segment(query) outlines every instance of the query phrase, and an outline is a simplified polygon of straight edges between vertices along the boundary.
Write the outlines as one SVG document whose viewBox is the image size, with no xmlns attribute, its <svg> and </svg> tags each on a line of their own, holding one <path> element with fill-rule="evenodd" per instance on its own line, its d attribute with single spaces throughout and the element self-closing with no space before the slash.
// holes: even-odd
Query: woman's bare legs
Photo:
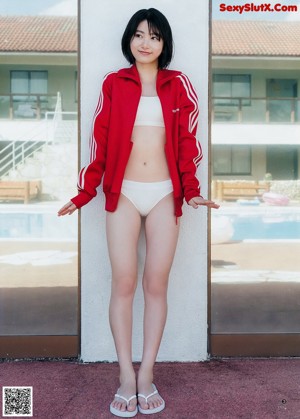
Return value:
<svg viewBox="0 0 300 419">
<path fill-rule="evenodd" d="M 145 225 L 146 241 L 146 257 L 143 281 L 143 286 L 145 303 L 144 318 L 144 340 L 142 361 L 139 369 L 137 385 L 138 385 L 138 392 L 146 396 L 153 392 L 152 381 L 153 383 L 153 369 L 162 337 L 167 315 L 167 295 L 168 279 L 176 248 L 178 238 L 179 228 L 174 215 L 174 204 L 173 195 L 171 194 L 161 200 L 151 211 L 147 217 Z M 147 405 L 143 398 L 139 397 L 139 402 L 142 409 L 152 409 L 161 405 L 163 401 L 159 395 L 155 395 L 149 399 Z"/>
<path fill-rule="evenodd" d="M 133 299 L 137 282 L 137 246 L 141 225 L 141 218 L 137 210 L 128 199 L 121 195 L 119 201 L 117 210 L 112 213 L 107 212 L 106 225 L 108 247 L 112 270 L 112 284 L 110 305 L 109 312 L 111 329 L 113 335 L 119 363 L 120 371 L 120 387 L 118 393 L 127 399 L 136 393 L 136 378 L 132 363 L 132 311 Z M 126 404 L 121 398 L 115 398 L 112 404 L 115 408 L 122 411 L 126 411 Z M 136 398 L 129 402 L 128 411 L 135 411 L 136 403 Z"/>
</svg>

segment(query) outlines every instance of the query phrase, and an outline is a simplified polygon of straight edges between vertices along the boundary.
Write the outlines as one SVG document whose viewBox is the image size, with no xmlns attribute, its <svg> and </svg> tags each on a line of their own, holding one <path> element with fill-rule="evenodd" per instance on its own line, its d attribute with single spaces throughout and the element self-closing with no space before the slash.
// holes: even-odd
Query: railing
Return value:
<svg viewBox="0 0 300 419">
<path fill-rule="evenodd" d="M 53 94 L 0 94 L 0 119 L 20 120 L 27 119 L 44 119 L 47 111 L 54 111 L 56 103 L 57 96 Z"/>
<path fill-rule="evenodd" d="M 77 141 L 77 133 L 78 129 L 77 124 L 77 112 L 65 112 L 59 111 L 58 106 L 54 112 L 46 112 L 47 130 L 47 142 L 55 143 L 67 143 Z"/>
<path fill-rule="evenodd" d="M 51 143 L 59 139 L 60 140 L 68 141 L 71 139 L 73 126 L 69 127 L 70 126 L 65 127 L 63 119 L 66 117 L 67 121 L 72 121 L 77 120 L 77 112 L 62 112 L 61 99 L 60 91 L 55 97 L 54 112 L 49 111 L 45 112 L 45 118 L 47 122 L 47 125 L 36 124 L 29 132 L 21 134 L 19 140 L 10 142 L 0 150 L 0 178 L 6 176 L 11 170 L 15 171 L 19 165 L 24 164 L 25 160 L 43 147 L 47 143 Z"/>
<path fill-rule="evenodd" d="M 266 97 L 262 98 L 252 97 L 246 98 L 230 97 L 212 97 L 212 122 L 239 123 L 287 123 L 292 124 L 300 122 L 300 98 L 276 98 Z"/>
<path fill-rule="evenodd" d="M 27 141 L 22 143 L 14 142 L 10 143 L 4 148 L 0 151 L 0 178 L 8 174 L 11 170 L 15 171 L 17 166 L 25 161 L 25 159 L 33 155 L 37 151 L 42 148 L 45 142 L 41 141 Z"/>
<path fill-rule="evenodd" d="M 17 141 L 10 142 L 2 149 L 0 149 L 0 179 L 8 175 L 11 171 L 15 172 L 20 166 L 24 164 L 27 159 L 43 148 L 46 144 L 65 143 L 69 143 L 77 140 L 77 112 L 60 112 L 59 101 L 60 97 L 58 93 L 58 105 L 55 112 L 46 112 L 46 118 L 47 124 L 42 126 L 43 136 L 36 126 L 36 132 L 32 131 L 30 140 L 25 141 L 21 138 Z M 40 138 L 35 140 L 36 137 Z"/>
</svg>

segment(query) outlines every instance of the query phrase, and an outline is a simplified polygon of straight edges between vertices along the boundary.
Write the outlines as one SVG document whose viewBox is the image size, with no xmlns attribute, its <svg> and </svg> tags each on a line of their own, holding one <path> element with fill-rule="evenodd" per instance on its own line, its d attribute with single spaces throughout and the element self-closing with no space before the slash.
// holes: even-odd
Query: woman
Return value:
<svg viewBox="0 0 300 419">
<path fill-rule="evenodd" d="M 167 310 L 167 291 L 169 274 L 173 260 L 179 232 L 179 221 L 182 211 L 183 197 L 194 209 L 201 205 L 213 208 L 219 208 L 214 202 L 201 197 L 199 183 L 196 177 L 196 169 L 202 157 L 201 148 L 195 137 L 197 124 L 198 110 L 196 94 L 188 78 L 180 72 L 166 69 L 172 59 L 173 49 L 172 32 L 166 17 L 155 8 L 139 10 L 131 18 L 122 37 L 122 50 L 131 67 L 107 74 L 104 79 L 97 108 L 94 117 L 90 148 L 90 164 L 80 172 L 78 185 L 79 193 L 59 211 L 59 215 L 71 214 L 77 209 L 88 203 L 96 194 L 96 190 L 104 174 L 103 187 L 106 199 L 106 223 L 108 247 L 112 270 L 112 286 L 109 312 L 111 329 L 113 335 L 120 368 L 120 386 L 109 410 L 118 417 L 134 417 L 138 411 L 145 414 L 155 413 L 164 409 L 165 403 L 153 383 L 153 369 L 159 348 L 166 320 Z M 146 255 L 143 279 L 143 288 L 145 304 L 144 315 L 144 339 L 142 359 L 137 377 L 132 366 L 132 307 L 137 281 L 137 247 L 142 217 L 145 217 Z"/>
</svg>

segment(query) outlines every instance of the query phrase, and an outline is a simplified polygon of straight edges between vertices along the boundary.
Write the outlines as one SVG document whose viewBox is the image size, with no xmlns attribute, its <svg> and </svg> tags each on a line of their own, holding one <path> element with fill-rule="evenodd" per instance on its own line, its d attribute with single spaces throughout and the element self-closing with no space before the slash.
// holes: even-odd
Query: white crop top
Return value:
<svg viewBox="0 0 300 419">
<path fill-rule="evenodd" d="M 165 127 L 162 111 L 161 104 L 158 96 L 141 96 L 134 125 L 135 126 L 150 126 Z"/>
</svg>

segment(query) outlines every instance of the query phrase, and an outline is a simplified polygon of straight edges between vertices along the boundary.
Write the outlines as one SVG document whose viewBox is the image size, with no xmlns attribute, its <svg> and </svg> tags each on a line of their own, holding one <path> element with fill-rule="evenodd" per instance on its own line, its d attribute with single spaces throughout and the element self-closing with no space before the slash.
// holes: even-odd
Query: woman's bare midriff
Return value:
<svg viewBox="0 0 300 419">
<path fill-rule="evenodd" d="M 133 128 L 132 138 L 133 146 L 125 172 L 124 179 L 140 182 L 157 182 L 166 180 L 170 178 L 165 152 L 165 145 L 166 139 L 165 132 L 165 128 L 152 126 L 137 126 Z"/>
</svg>

